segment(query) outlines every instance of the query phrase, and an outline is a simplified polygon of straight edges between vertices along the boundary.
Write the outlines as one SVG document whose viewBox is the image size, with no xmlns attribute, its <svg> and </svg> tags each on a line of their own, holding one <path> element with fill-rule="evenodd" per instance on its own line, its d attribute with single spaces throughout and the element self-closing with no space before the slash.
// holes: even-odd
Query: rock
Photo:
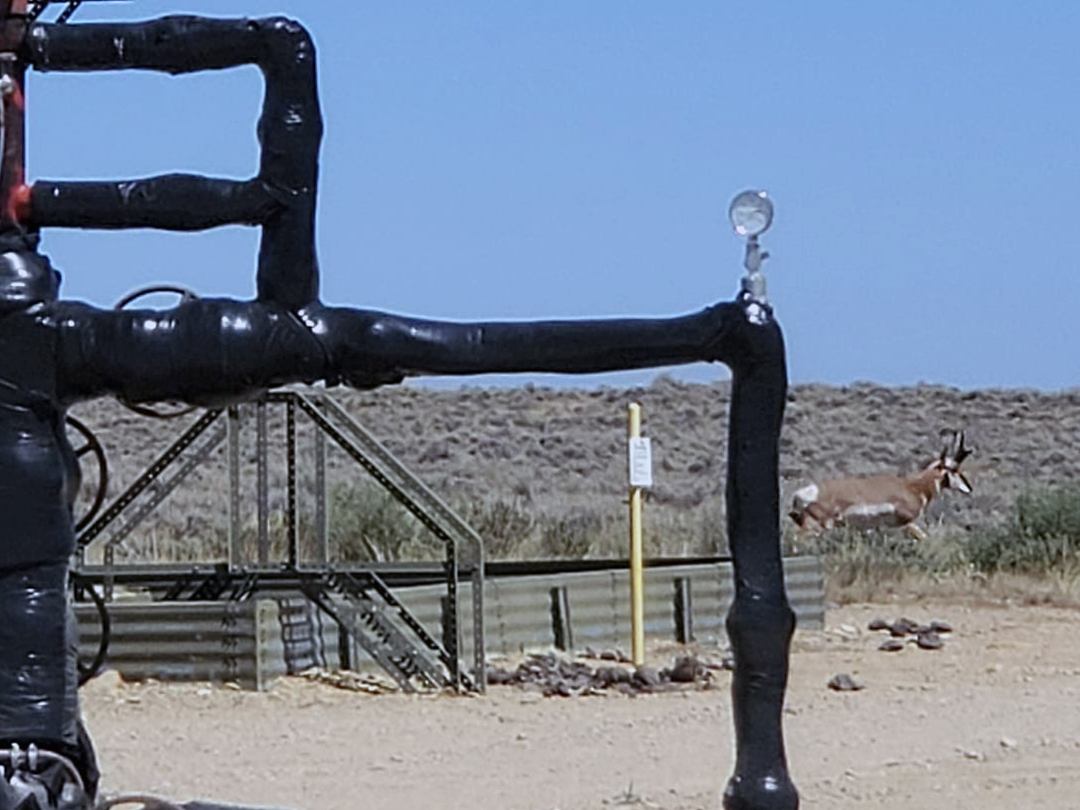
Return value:
<svg viewBox="0 0 1080 810">
<path fill-rule="evenodd" d="M 929 628 L 932 632 L 943 633 L 950 633 L 953 631 L 953 627 L 948 622 L 939 620 L 934 620 L 929 623 Z"/>
<path fill-rule="evenodd" d="M 487 670 L 487 683 L 490 685 L 504 685 L 512 682 L 514 678 L 514 673 L 508 671 L 500 668 L 492 668 Z"/>
<path fill-rule="evenodd" d="M 674 666 L 666 671 L 669 680 L 676 683 L 688 683 L 693 682 L 703 673 L 704 667 L 697 659 L 692 656 L 681 656 L 676 659 Z"/>
<path fill-rule="evenodd" d="M 701 681 L 707 688 L 713 681 L 712 673 L 693 655 L 678 656 L 671 668 L 660 670 L 644 666 L 632 670 L 618 665 L 603 665 L 594 670 L 586 661 L 569 659 L 548 653 L 531 655 L 511 672 L 494 666 L 488 670 L 487 678 L 488 684 L 515 685 L 527 692 L 541 694 L 546 697 L 572 697 L 601 694 L 607 689 L 625 693 L 653 692 L 680 689 L 683 685 Z"/>
<path fill-rule="evenodd" d="M 827 687 L 835 691 L 858 691 L 864 689 L 865 685 L 847 673 L 839 673 L 831 678 L 828 682 Z"/>
<path fill-rule="evenodd" d="M 904 642 L 897 638 L 891 638 L 885 640 L 877 649 L 888 652 L 893 652 L 903 650 L 905 646 Z"/>
<path fill-rule="evenodd" d="M 642 665 L 637 667 L 633 676 L 633 682 L 638 685 L 650 688 L 659 686 L 661 682 L 661 678 L 659 672 L 653 668 Z"/>
<path fill-rule="evenodd" d="M 631 673 L 623 667 L 609 666 L 597 668 L 595 678 L 598 686 L 606 687 L 618 683 L 629 683 L 631 680 Z"/>
<path fill-rule="evenodd" d="M 917 623 L 910 619 L 902 617 L 894 622 L 889 629 L 891 633 L 894 637 L 901 637 L 915 632 L 919 626 Z"/>
<path fill-rule="evenodd" d="M 934 650 L 940 649 L 944 646 L 944 642 L 936 632 L 929 631 L 918 635 L 916 642 L 921 649 Z"/>
<path fill-rule="evenodd" d="M 545 691 L 545 696 L 552 696 L 571 697 L 574 693 L 569 684 L 564 681 L 558 681 L 548 687 Z"/>
<path fill-rule="evenodd" d="M 884 618 L 878 617 L 871 620 L 868 624 L 868 629 L 872 631 L 886 630 L 890 629 L 889 623 Z"/>
</svg>

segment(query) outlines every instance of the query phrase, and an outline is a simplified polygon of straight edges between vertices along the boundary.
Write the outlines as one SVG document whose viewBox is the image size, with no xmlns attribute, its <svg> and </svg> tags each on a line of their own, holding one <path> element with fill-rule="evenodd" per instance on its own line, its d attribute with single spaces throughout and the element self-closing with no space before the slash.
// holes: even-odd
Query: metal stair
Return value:
<svg viewBox="0 0 1080 810">
<path fill-rule="evenodd" d="M 332 573 L 319 580 L 309 580 L 302 585 L 305 595 L 336 621 L 341 629 L 351 638 L 408 693 L 420 688 L 476 688 L 473 680 L 462 672 L 458 660 L 423 627 L 375 573 L 368 572 L 359 576 L 343 573 Z"/>
<path fill-rule="evenodd" d="M 369 473 L 443 543 L 446 550 L 447 594 L 451 608 L 444 617 L 444 637 L 451 649 L 449 653 L 434 641 L 373 572 L 365 577 L 370 586 L 365 589 L 355 578 L 345 576 L 331 577 L 350 599 L 362 599 L 349 580 L 366 593 L 378 593 L 404 625 L 420 635 L 424 648 L 438 651 L 453 681 L 441 685 L 483 690 L 486 679 L 483 636 L 483 541 L 474 530 L 333 399 L 294 391 L 284 393 L 270 392 L 266 400 L 294 402 L 331 438 Z M 474 646 L 473 678 L 466 678 L 457 656 L 459 633 L 457 612 L 459 569 L 466 568 L 472 581 L 472 607 Z M 405 661 L 422 654 L 417 647 L 399 644 L 392 651 L 392 655 Z M 384 614 L 367 611 L 380 626 Z M 374 637 L 381 638 L 381 628 Z"/>
</svg>

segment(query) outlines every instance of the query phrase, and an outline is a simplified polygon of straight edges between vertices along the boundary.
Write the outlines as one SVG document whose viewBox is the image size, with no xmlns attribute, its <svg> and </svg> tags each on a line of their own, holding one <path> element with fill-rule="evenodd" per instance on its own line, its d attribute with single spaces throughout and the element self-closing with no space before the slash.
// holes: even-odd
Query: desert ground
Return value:
<svg viewBox="0 0 1080 810">
<path fill-rule="evenodd" d="M 719 810 L 721 792 L 734 767 L 728 672 L 717 671 L 711 686 L 658 694 L 548 698 L 510 686 L 491 687 L 484 696 L 361 694 L 295 678 L 283 679 L 265 694 L 206 684 L 123 683 L 110 673 L 83 688 L 84 710 L 101 758 L 106 793 L 132 791 L 306 810 L 412 810 L 467 806 L 505 810 L 591 810 L 621 807 Z M 964 595 L 938 603 L 926 599 L 829 607 L 826 631 L 796 633 L 785 721 L 790 768 L 805 808 L 999 810 L 1080 807 L 1080 609 L 1009 602 L 1000 593 L 993 599 Z M 342 395 L 342 403 L 442 496 L 471 502 L 514 501 L 541 515 L 592 509 L 623 539 L 626 404 L 642 402 L 645 433 L 652 437 L 655 485 L 645 509 L 720 528 L 729 385 L 695 385 L 660 379 L 637 389 L 464 389 L 452 392 L 403 387 Z M 915 470 L 937 453 L 940 429 L 964 429 L 977 451 L 967 467 L 975 493 L 936 500 L 923 521 L 928 529 L 974 531 L 1003 522 L 1016 495 L 1029 487 L 1071 483 L 1080 469 L 1080 390 L 1051 393 L 1016 390 L 967 391 L 939 386 L 887 388 L 867 383 L 847 387 L 795 386 L 789 398 L 781 449 L 781 485 L 785 495 L 815 476 Z M 111 403 L 95 403 L 76 412 L 98 432 L 111 458 L 113 494 L 138 474 L 187 423 L 147 421 Z M 204 536 L 223 520 L 221 470 L 210 466 L 183 484 L 145 530 L 177 541 Z M 879 651 L 883 635 L 866 629 L 871 618 L 945 620 L 955 628 L 940 650 Z M 723 549 L 723 537 L 709 530 L 696 545 L 647 547 L 647 553 L 714 553 Z M 826 683 L 847 672 L 866 688 L 836 693 Z M 667 666 L 679 649 L 653 649 L 650 663 Z M 588 556 L 615 556 L 623 550 L 595 541 Z M 696 651 L 713 658 L 723 650 Z"/>
<path fill-rule="evenodd" d="M 105 792 L 153 792 L 184 801 L 194 798 L 312 810 L 420 810 L 467 806 L 505 810 L 592 810 L 622 806 L 671 810 L 720 809 L 720 793 L 734 765 L 728 671 L 717 671 L 712 687 L 645 695 L 547 697 L 512 686 L 491 687 L 484 696 L 362 694 L 296 678 L 281 679 L 265 694 L 205 684 L 122 683 L 111 672 L 83 688 L 84 710 L 101 759 Z M 956 810 L 1075 809 L 1080 803 L 1080 610 L 967 600 L 969 604 L 896 602 L 832 607 L 823 632 L 796 632 L 785 720 L 790 769 L 805 808 L 904 810 L 947 807 Z M 941 649 L 878 650 L 886 634 L 866 629 L 874 617 L 946 621 L 954 627 Z M 826 685 L 838 673 L 849 673 L 866 688 L 838 693 Z M 669 663 L 675 648 L 650 651 L 657 665 Z M 703 657 L 723 651 L 697 650 Z"/>
</svg>

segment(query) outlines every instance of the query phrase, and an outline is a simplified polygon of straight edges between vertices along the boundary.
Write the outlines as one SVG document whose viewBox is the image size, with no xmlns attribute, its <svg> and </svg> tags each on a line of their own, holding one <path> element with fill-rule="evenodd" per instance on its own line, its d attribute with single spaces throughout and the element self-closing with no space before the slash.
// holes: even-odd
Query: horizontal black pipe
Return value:
<svg viewBox="0 0 1080 810">
<path fill-rule="evenodd" d="M 267 183 L 257 178 L 243 181 L 202 177 L 197 175 L 171 174 L 150 178 L 115 181 L 61 181 L 39 180 L 32 185 L 28 224 L 34 227 L 69 227 L 93 229 L 153 228 L 176 231 L 197 231 L 230 224 L 261 225 L 283 209 L 280 198 Z"/>
</svg>

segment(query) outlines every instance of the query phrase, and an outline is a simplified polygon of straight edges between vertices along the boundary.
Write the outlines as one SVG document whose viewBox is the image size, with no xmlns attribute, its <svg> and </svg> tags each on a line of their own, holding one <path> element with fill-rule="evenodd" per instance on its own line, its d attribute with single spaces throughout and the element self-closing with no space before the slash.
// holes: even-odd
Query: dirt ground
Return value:
<svg viewBox="0 0 1080 810">
<path fill-rule="evenodd" d="M 591 810 L 624 806 L 673 810 L 717 809 L 733 760 L 728 672 L 718 672 L 717 688 L 655 695 L 545 698 L 510 687 L 493 687 L 481 697 L 364 695 L 295 679 L 283 679 L 267 694 L 203 685 L 125 684 L 107 676 L 83 688 L 84 709 L 102 761 L 106 793 L 148 791 L 183 800 L 195 798 L 312 810 L 414 810 L 471 806 L 504 810 Z M 999 810 L 1080 808 L 1080 611 L 1045 607 L 888 604 L 830 609 L 826 632 L 800 632 L 796 637 L 785 721 L 790 768 L 805 808 Z M 865 629 L 877 617 L 947 620 L 955 628 L 941 650 L 878 651 L 885 634 Z M 832 692 L 826 682 L 843 671 L 866 685 L 860 692 Z"/>
</svg>

